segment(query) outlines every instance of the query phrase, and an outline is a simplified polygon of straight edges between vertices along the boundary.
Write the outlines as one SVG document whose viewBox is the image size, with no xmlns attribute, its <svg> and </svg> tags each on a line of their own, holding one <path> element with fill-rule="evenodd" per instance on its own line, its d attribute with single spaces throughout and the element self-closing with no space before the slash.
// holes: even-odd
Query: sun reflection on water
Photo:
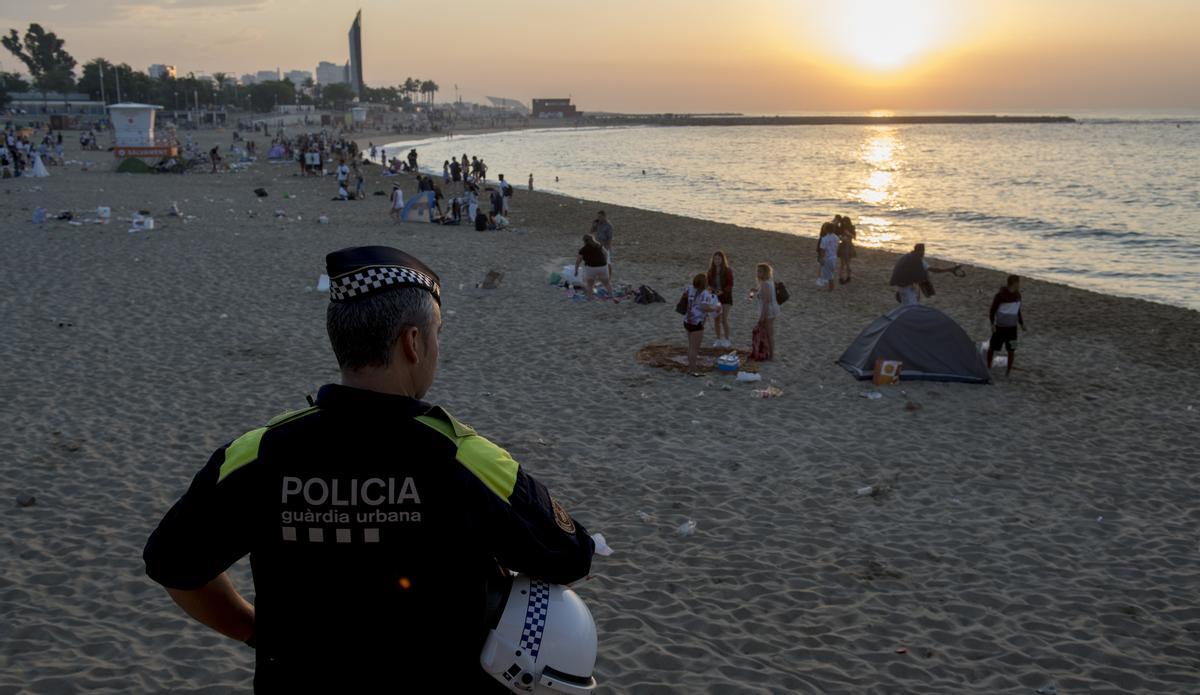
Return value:
<svg viewBox="0 0 1200 695">
<path fill-rule="evenodd" d="M 874 126 L 866 129 L 866 138 L 859 148 L 858 159 L 869 167 L 860 188 L 850 194 L 851 198 L 876 208 L 881 213 L 887 210 L 896 210 L 904 208 L 899 201 L 898 174 L 902 167 L 898 156 L 904 148 L 894 127 Z M 900 241 L 901 237 L 892 221 L 881 215 L 864 215 L 859 218 L 857 244 L 866 247 L 880 247 Z"/>
</svg>

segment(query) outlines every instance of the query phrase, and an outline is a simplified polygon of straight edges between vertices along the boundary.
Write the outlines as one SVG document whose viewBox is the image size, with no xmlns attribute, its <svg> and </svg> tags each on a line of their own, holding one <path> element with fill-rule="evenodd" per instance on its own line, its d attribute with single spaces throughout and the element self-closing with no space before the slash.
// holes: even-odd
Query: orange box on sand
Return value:
<svg viewBox="0 0 1200 695">
<path fill-rule="evenodd" d="M 874 367 L 873 383 L 877 385 L 894 384 L 900 382 L 900 377 L 902 362 L 893 360 L 876 359 Z"/>
</svg>

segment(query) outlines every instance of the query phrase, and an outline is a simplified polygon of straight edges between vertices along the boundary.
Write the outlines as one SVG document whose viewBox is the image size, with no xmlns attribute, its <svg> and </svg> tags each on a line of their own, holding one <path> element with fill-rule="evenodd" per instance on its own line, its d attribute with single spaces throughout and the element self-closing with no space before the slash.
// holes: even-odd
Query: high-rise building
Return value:
<svg viewBox="0 0 1200 695">
<path fill-rule="evenodd" d="M 160 64 L 151 64 L 148 69 L 148 73 L 151 78 L 160 79 L 169 78 L 173 79 L 176 78 L 177 72 L 176 67 L 172 65 Z"/>
<path fill-rule="evenodd" d="M 326 61 L 321 61 L 316 68 L 316 80 L 319 84 L 324 85 L 347 82 L 347 67 Z"/>
<path fill-rule="evenodd" d="M 245 74 L 241 76 L 240 81 L 243 86 L 248 86 L 256 84 L 257 82 L 255 75 L 249 74 Z"/>
<path fill-rule="evenodd" d="M 303 85 L 306 80 L 312 78 L 312 73 L 305 70 L 290 70 L 285 73 L 284 77 L 292 82 L 294 85 L 299 86 Z"/>
<path fill-rule="evenodd" d="M 362 43 L 361 8 L 356 15 L 349 32 L 349 52 L 348 81 L 357 96 L 361 98 L 363 89 Z"/>
</svg>

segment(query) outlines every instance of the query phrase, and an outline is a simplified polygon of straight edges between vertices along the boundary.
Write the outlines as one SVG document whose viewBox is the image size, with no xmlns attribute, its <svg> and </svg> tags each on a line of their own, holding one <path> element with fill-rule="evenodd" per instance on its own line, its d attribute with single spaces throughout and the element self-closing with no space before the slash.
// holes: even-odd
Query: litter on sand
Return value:
<svg viewBox="0 0 1200 695">
<path fill-rule="evenodd" d="M 781 397 L 784 393 L 782 389 L 772 385 L 765 389 L 757 389 L 752 392 L 752 395 L 757 398 L 761 398 L 765 399 Z"/>
<path fill-rule="evenodd" d="M 598 555 L 605 556 L 610 556 L 615 552 L 607 544 L 603 535 L 597 532 L 590 535 L 595 545 L 594 553 Z"/>
<path fill-rule="evenodd" d="M 883 394 L 877 391 L 867 391 L 860 394 L 863 398 L 870 400 L 878 400 L 882 398 Z"/>
<path fill-rule="evenodd" d="M 319 292 L 328 292 L 330 288 L 330 280 L 329 276 L 325 274 L 320 274 L 315 290 Z"/>
<path fill-rule="evenodd" d="M 678 527 L 677 532 L 680 537 L 687 537 L 692 535 L 696 532 L 697 524 L 694 520 L 687 520 Z"/>
<path fill-rule="evenodd" d="M 505 275 L 501 272 L 490 269 L 486 275 L 483 281 L 476 286 L 479 288 L 490 290 L 497 288 Z"/>
<path fill-rule="evenodd" d="M 739 382 L 756 382 L 761 381 L 761 375 L 757 373 L 746 372 L 744 371 L 739 371 L 736 376 L 736 380 Z"/>
</svg>

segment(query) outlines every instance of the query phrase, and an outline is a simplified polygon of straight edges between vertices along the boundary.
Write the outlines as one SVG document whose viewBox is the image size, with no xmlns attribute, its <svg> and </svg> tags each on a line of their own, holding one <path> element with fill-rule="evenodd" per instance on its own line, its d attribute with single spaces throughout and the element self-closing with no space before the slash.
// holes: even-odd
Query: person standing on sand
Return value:
<svg viewBox="0 0 1200 695">
<path fill-rule="evenodd" d="M 707 286 L 718 298 L 720 305 L 720 310 L 714 318 L 714 324 L 716 337 L 712 347 L 721 348 L 728 348 L 732 347 L 729 319 L 732 306 L 733 274 L 726 255 L 723 251 L 719 250 L 712 255 L 706 275 Z"/>
<path fill-rule="evenodd" d="M 217 173 L 218 167 L 222 160 L 219 150 L 219 145 L 212 147 L 209 153 L 212 167 L 211 173 Z"/>
<path fill-rule="evenodd" d="M 752 358 L 758 361 L 765 361 L 773 359 L 775 346 L 774 335 L 774 322 L 780 312 L 775 286 L 773 280 L 773 269 L 770 264 L 763 262 L 756 265 L 757 286 L 750 291 L 749 300 L 757 299 L 756 305 L 758 317 L 752 335 Z"/>
<path fill-rule="evenodd" d="M 837 253 L 839 264 L 839 284 L 846 284 L 851 282 L 851 260 L 856 254 L 854 243 L 856 236 L 856 229 L 848 216 L 843 216 L 839 237 L 840 241 Z"/>
<path fill-rule="evenodd" d="M 610 299 L 617 303 L 611 282 L 607 257 L 602 247 L 591 234 L 582 236 L 584 245 L 578 252 L 574 270 L 575 277 L 579 277 L 587 298 L 592 299 L 594 295 L 594 285 L 598 282 L 604 285 Z M 579 271 L 581 263 L 585 265 L 584 273 L 581 277 Z"/>
<path fill-rule="evenodd" d="M 590 233 L 600 244 L 604 249 L 607 255 L 610 274 L 612 273 L 612 255 L 613 227 L 608 221 L 605 211 L 601 210 L 597 214 L 596 218 L 592 222 Z"/>
<path fill-rule="evenodd" d="M 505 451 L 437 406 L 421 401 L 435 380 L 442 326 L 439 277 L 421 261 L 392 247 L 371 246 L 343 249 L 325 257 L 331 287 L 325 322 L 342 383 L 323 386 L 309 408 L 286 413 L 218 448 L 149 537 L 143 555 L 145 570 L 193 620 L 256 650 L 255 691 L 277 693 L 437 692 L 445 689 L 448 674 L 455 674 L 455 691 L 471 693 L 509 692 L 480 667 L 490 598 L 510 569 L 552 583 L 568 583 L 587 576 L 596 544 L 549 491 Z M 250 604 L 235 587 L 226 570 L 249 553 L 256 601 Z"/>
<path fill-rule="evenodd" d="M 506 181 L 503 174 L 498 174 L 498 186 L 500 190 L 502 207 L 501 214 L 508 216 L 510 215 L 510 199 L 512 195 L 512 189 L 511 184 Z"/>
<path fill-rule="evenodd" d="M 987 353 L 987 363 L 989 370 L 992 366 L 995 352 L 1001 347 L 1006 348 L 1007 356 L 1006 376 L 1010 375 L 1014 365 L 1018 334 L 1018 325 L 1021 331 L 1026 330 L 1021 309 L 1022 297 L 1019 287 L 1020 279 L 1018 275 L 1009 275 L 1006 280 L 1006 285 L 1000 289 L 994 297 L 989 310 L 989 319 L 992 326 L 992 332 Z"/>
<path fill-rule="evenodd" d="M 534 178 L 532 173 L 530 173 L 528 179 L 528 191 L 533 193 L 534 189 Z"/>
<path fill-rule="evenodd" d="M 836 284 L 839 239 L 835 225 L 827 222 L 822 225 L 819 252 L 821 265 L 820 278 L 820 285 L 832 292 Z"/>
<path fill-rule="evenodd" d="M 690 287 L 685 288 L 687 299 L 687 307 L 684 317 L 684 327 L 688 338 L 687 367 L 689 375 L 698 377 L 703 375 L 699 372 L 699 352 L 703 339 L 704 324 L 709 315 L 721 311 L 718 297 L 706 288 L 707 282 L 705 274 L 701 273 L 694 276 Z"/>
<path fill-rule="evenodd" d="M 897 288 L 896 299 L 902 305 L 919 304 L 922 290 L 932 296 L 933 290 L 929 278 L 929 273 L 943 273 L 947 272 L 956 273 L 961 266 L 956 266 L 949 268 L 931 268 L 925 258 L 925 246 L 922 242 L 914 245 L 913 251 L 903 255 L 896 261 L 890 281 L 891 285 Z"/>
<path fill-rule="evenodd" d="M 400 217 L 404 205 L 404 201 L 402 191 L 398 184 L 393 184 L 391 196 L 391 208 L 389 214 L 392 219 L 397 223 L 401 221 Z"/>
</svg>

